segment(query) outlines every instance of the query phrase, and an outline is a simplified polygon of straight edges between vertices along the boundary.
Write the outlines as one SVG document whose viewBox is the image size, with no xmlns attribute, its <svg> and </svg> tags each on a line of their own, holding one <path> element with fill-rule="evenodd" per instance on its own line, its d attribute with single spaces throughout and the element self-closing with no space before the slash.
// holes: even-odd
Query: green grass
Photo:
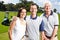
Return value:
<svg viewBox="0 0 60 40">
<path fill-rule="evenodd" d="M 58 39 L 60 40 L 60 14 L 58 14 L 59 16 L 59 23 L 58 34 Z"/>
<path fill-rule="evenodd" d="M 8 27 L 10 26 L 5 26 L 1 24 L 4 18 L 5 14 L 5 12 L 0 12 L 0 33 L 3 33 L 8 31 Z M 9 17 L 8 17 L 10 20 L 11 16 L 13 16 L 17 14 L 17 12 L 16 12 L 9 12 Z"/>
<path fill-rule="evenodd" d="M 3 21 L 5 14 L 5 12 L 2 12 L 0 11 L 0 40 L 9 40 L 8 33 L 7 34 L 9 27 L 10 26 L 5 26 L 1 24 L 2 20 Z M 11 16 L 16 16 L 17 14 L 17 12 L 9 12 L 9 17 L 7 18 L 11 19 Z M 58 39 L 60 40 L 60 26 L 59 24 L 59 26 L 58 35 Z M 39 16 L 41 13 L 36 14 Z M 31 14 L 29 13 L 28 11 L 27 15 Z M 60 17 L 60 15 L 59 13 L 59 17 Z M 60 18 L 58 19 L 60 20 L 60 19 Z M 60 21 L 59 22 L 60 25 L 60 22 Z"/>
<path fill-rule="evenodd" d="M 5 33 L 1 33 L 0 36 L 0 40 L 9 40 L 8 35 L 8 33 L 6 31 Z"/>
</svg>

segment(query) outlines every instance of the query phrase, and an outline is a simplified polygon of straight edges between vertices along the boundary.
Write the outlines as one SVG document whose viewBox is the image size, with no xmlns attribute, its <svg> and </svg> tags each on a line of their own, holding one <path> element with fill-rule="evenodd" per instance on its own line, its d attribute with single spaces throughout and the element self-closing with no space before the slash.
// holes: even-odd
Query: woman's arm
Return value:
<svg viewBox="0 0 60 40">
<path fill-rule="evenodd" d="M 12 31 L 16 23 L 16 21 L 12 21 L 10 24 L 10 27 L 8 31 L 9 39 L 12 40 Z"/>
</svg>

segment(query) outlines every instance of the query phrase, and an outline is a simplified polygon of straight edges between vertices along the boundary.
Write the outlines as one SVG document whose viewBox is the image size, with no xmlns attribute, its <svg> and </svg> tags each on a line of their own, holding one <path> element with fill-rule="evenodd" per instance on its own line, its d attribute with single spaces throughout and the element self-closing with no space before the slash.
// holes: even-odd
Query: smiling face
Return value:
<svg viewBox="0 0 60 40">
<path fill-rule="evenodd" d="M 25 18 L 26 14 L 26 9 L 22 9 L 21 13 L 20 14 L 20 18 Z"/>
<path fill-rule="evenodd" d="M 44 7 L 45 12 L 50 12 L 51 10 L 51 5 L 48 3 L 46 3 Z"/>
<path fill-rule="evenodd" d="M 31 4 L 30 9 L 31 14 L 36 14 L 37 12 L 37 6 L 36 5 L 32 5 Z"/>
</svg>

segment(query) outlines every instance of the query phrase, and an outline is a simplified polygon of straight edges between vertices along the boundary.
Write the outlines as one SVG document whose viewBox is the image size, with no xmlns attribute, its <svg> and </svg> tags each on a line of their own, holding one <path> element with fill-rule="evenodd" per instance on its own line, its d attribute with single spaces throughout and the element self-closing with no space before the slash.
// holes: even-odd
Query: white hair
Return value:
<svg viewBox="0 0 60 40">
<path fill-rule="evenodd" d="M 45 2 L 44 3 L 44 7 L 47 3 L 48 4 L 52 7 L 52 3 L 49 1 Z"/>
</svg>

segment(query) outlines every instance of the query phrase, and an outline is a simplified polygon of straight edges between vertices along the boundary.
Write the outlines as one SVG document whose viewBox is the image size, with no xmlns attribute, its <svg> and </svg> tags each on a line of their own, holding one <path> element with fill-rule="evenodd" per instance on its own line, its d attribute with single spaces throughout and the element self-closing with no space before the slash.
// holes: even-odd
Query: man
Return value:
<svg viewBox="0 0 60 40">
<path fill-rule="evenodd" d="M 39 25 L 42 27 L 40 27 L 42 30 L 40 31 L 44 31 L 43 30 L 43 27 L 39 24 L 41 24 L 42 19 L 37 16 L 37 5 L 36 4 L 32 4 L 31 3 L 30 8 L 31 15 L 26 17 L 27 27 L 28 39 L 29 40 L 39 40 L 40 36 L 39 33 Z"/>
<path fill-rule="evenodd" d="M 52 12 L 51 10 L 52 4 L 50 2 L 46 2 L 44 6 L 45 13 L 41 14 L 43 15 L 41 16 L 44 24 L 44 33 L 42 33 L 42 40 L 58 40 L 57 36 L 58 26 L 59 24 L 58 17 L 57 13 Z"/>
</svg>

